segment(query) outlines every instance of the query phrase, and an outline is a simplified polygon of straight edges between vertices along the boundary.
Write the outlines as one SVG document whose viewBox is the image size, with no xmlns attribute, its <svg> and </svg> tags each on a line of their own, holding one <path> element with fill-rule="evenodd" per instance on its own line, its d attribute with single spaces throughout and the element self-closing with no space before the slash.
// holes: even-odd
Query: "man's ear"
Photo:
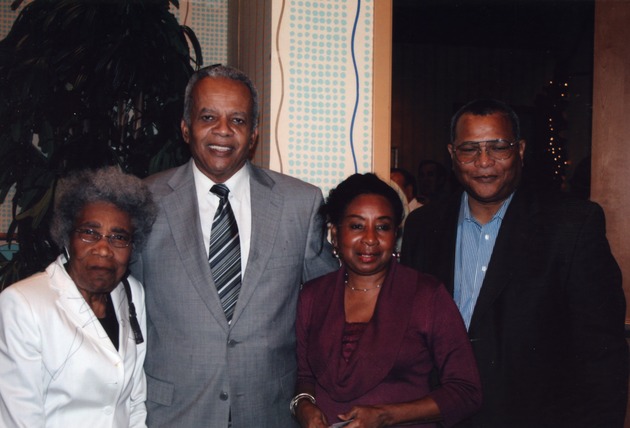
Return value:
<svg viewBox="0 0 630 428">
<path fill-rule="evenodd" d="M 258 129 L 257 129 L 253 131 L 252 131 L 249 137 L 248 148 L 248 158 L 250 161 L 253 159 L 258 141 Z"/>
<path fill-rule="evenodd" d="M 257 128 L 251 132 L 249 144 L 249 149 L 252 150 L 255 146 L 257 141 L 258 135 L 258 128 Z"/>
<path fill-rule="evenodd" d="M 521 159 L 521 165 L 524 165 L 524 156 L 526 145 L 526 140 L 522 139 L 518 142 L 518 149 L 519 155 Z"/>
<path fill-rule="evenodd" d="M 182 135 L 182 137 L 187 144 L 189 144 L 190 140 L 190 132 L 189 128 L 183 118 L 180 122 L 180 127 Z"/>
<path fill-rule="evenodd" d="M 447 147 L 449 154 L 451 158 L 451 160 L 455 160 L 453 159 L 454 155 L 454 145 L 452 144 L 448 144 Z"/>
</svg>

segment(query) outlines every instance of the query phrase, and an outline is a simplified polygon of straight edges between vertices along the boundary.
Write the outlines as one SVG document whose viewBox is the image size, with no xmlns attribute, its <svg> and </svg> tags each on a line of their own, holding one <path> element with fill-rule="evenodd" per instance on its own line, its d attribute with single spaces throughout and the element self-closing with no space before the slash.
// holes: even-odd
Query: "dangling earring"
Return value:
<svg viewBox="0 0 630 428">
<path fill-rule="evenodd" d="M 67 248 L 67 247 L 64 246 L 63 249 L 63 253 L 65 257 L 68 262 L 70 261 L 70 257 L 69 252 Z"/>
<path fill-rule="evenodd" d="M 339 254 L 336 247 L 333 247 L 332 252 L 333 257 L 335 257 L 336 259 L 340 259 Z"/>
<path fill-rule="evenodd" d="M 399 261 L 400 263 L 400 252 L 396 251 L 395 250 L 392 254 L 392 255 L 398 263 Z"/>
<path fill-rule="evenodd" d="M 332 253 L 335 258 L 336 258 L 338 263 L 341 268 L 342 265 L 342 260 L 340 255 L 336 247 L 333 247 Z"/>
</svg>

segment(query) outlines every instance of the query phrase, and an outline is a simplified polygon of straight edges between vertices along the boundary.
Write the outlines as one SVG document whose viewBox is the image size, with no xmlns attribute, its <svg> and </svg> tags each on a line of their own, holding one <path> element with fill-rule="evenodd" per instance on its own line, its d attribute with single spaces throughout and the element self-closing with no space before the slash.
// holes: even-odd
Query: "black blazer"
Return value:
<svg viewBox="0 0 630 428">
<path fill-rule="evenodd" d="M 523 188 L 517 191 L 505 215 L 472 318 L 469 333 L 480 371 L 484 400 L 481 412 L 461 426 L 490 427 L 623 427 L 626 406 L 628 383 L 628 349 L 624 335 L 625 301 L 621 284 L 621 272 L 611 253 L 605 234 L 605 220 L 601 207 L 594 203 L 571 198 L 563 194 L 539 194 Z M 445 201 L 425 206 L 411 213 L 405 224 L 402 248 L 402 263 L 439 277 L 453 294 L 453 284 L 457 222 L 461 197 L 460 193 Z"/>
</svg>

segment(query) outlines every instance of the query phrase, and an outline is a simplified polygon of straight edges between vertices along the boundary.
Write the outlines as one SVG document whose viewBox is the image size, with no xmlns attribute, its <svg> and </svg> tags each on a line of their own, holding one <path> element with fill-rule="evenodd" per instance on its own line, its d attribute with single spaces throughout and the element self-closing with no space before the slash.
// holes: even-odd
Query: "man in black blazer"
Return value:
<svg viewBox="0 0 630 428">
<path fill-rule="evenodd" d="M 464 190 L 445 201 L 423 207 L 411 213 L 406 222 L 402 247 L 402 263 L 438 276 L 452 293 L 466 323 L 480 371 L 484 400 L 481 412 L 461 425 L 473 427 L 622 427 L 626 408 L 628 380 L 628 350 L 624 335 L 625 301 L 621 285 L 621 274 L 606 239 L 604 214 L 599 205 L 558 194 L 534 191 L 521 183 L 525 142 L 521 139 L 518 118 L 510 107 L 496 100 L 477 100 L 466 105 L 454 115 L 451 125 L 452 143 L 448 145 L 455 174 Z"/>
</svg>

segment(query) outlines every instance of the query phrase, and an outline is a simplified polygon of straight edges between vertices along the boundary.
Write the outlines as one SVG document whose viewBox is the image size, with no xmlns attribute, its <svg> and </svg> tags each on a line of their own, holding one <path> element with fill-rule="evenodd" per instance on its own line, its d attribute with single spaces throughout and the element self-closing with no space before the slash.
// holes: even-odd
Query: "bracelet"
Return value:
<svg viewBox="0 0 630 428">
<path fill-rule="evenodd" d="M 294 396 L 290 402 L 290 406 L 289 407 L 292 415 L 295 416 L 296 414 L 296 410 L 298 403 L 301 399 L 308 399 L 311 403 L 315 405 L 316 404 L 316 400 L 315 399 L 311 394 L 307 393 L 299 393 L 295 397 Z"/>
</svg>

